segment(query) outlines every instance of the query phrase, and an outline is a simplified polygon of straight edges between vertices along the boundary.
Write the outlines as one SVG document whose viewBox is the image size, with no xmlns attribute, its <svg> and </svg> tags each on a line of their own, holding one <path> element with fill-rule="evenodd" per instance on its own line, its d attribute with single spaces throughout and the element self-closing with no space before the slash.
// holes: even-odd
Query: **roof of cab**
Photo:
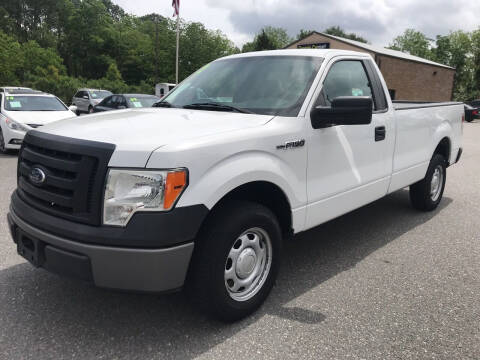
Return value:
<svg viewBox="0 0 480 360">
<path fill-rule="evenodd" d="M 103 91 L 112 92 L 109 90 L 103 89 L 87 88 L 80 88 L 76 91 L 78 92 L 79 91 Z"/>
<path fill-rule="evenodd" d="M 10 92 L 6 92 L 5 95 L 6 96 L 12 95 L 13 96 L 38 96 L 55 97 L 55 95 L 36 90 L 32 91 L 25 91 L 15 90 L 17 91 Z"/>
<path fill-rule="evenodd" d="M 262 51 L 250 52 L 232 55 L 218 59 L 219 60 L 235 58 L 247 57 L 266 56 L 303 56 L 318 57 L 323 58 L 336 56 L 347 55 L 365 57 L 372 57 L 367 53 L 347 50 L 329 49 L 317 49 L 306 48 L 302 49 L 288 49 L 274 50 Z"/>
<path fill-rule="evenodd" d="M 27 88 L 16 88 L 14 89 L 5 89 L 5 92 L 3 93 L 10 95 L 44 95 L 45 93 L 41 91 Z"/>
</svg>

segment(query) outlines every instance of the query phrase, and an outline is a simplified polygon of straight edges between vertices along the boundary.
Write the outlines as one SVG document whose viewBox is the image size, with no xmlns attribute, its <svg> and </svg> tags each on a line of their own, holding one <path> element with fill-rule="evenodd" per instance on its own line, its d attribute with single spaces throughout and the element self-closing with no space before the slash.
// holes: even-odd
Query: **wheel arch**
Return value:
<svg viewBox="0 0 480 360">
<path fill-rule="evenodd" d="M 293 227 L 292 210 L 290 202 L 285 192 L 277 185 L 268 181 L 253 181 L 242 184 L 231 190 L 218 200 L 211 210 L 204 223 L 208 222 L 208 218 L 218 211 L 221 211 L 222 207 L 227 203 L 234 200 L 244 200 L 258 203 L 270 209 L 276 216 L 284 236 L 290 236 L 293 232 Z"/>
<path fill-rule="evenodd" d="M 443 155 L 446 160 L 448 165 L 449 163 L 450 165 L 451 152 L 452 150 L 451 141 L 449 137 L 445 136 L 438 143 L 438 144 L 435 149 L 432 156 L 436 154 L 438 154 Z"/>
<path fill-rule="evenodd" d="M 437 127 L 433 134 L 432 139 L 431 157 L 435 154 L 440 154 L 445 157 L 448 166 L 452 157 L 453 146 L 452 139 L 452 135 L 455 133 L 451 125 L 448 121 L 444 121 Z"/>
</svg>

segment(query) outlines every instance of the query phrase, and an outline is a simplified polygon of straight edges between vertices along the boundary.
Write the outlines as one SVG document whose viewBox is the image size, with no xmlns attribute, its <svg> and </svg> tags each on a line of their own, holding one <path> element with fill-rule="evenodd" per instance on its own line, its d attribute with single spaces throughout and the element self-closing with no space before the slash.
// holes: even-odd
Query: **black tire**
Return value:
<svg viewBox="0 0 480 360">
<path fill-rule="evenodd" d="M 0 127 L 0 153 L 3 154 L 8 154 L 10 150 L 6 149 L 5 141 L 3 135 L 2 129 Z"/>
<path fill-rule="evenodd" d="M 77 116 L 80 116 L 81 112 L 78 110 L 75 111 L 75 112 Z"/>
<path fill-rule="evenodd" d="M 276 216 L 267 208 L 259 204 L 243 201 L 233 201 L 213 211 L 195 244 L 195 250 L 189 270 L 186 289 L 189 297 L 200 309 L 217 319 L 228 322 L 236 321 L 250 314 L 260 307 L 270 292 L 276 279 L 281 259 L 282 239 L 281 230 Z M 269 270 L 260 271 L 263 275 L 254 275 L 259 281 L 255 291 L 249 293 L 251 297 L 240 301 L 232 296 L 241 296 L 241 291 L 232 295 L 227 288 L 230 280 L 226 274 L 229 269 L 237 275 L 237 267 L 241 269 L 240 255 L 232 269 L 231 253 L 240 241 L 250 246 L 249 240 L 254 241 L 247 232 L 254 229 L 263 231 L 270 240 L 270 256 L 264 257 L 271 260 Z M 259 260 L 261 256 L 255 256 L 253 264 L 247 266 L 256 270 L 256 264 L 265 264 Z M 249 251 L 255 251 L 243 244 L 238 253 L 243 254 Z M 263 250 L 268 254 L 268 247 L 265 242 Z M 248 290 L 249 284 L 243 291 Z M 241 281 L 240 277 L 234 276 Z M 248 279 L 251 275 L 246 275 Z"/>
<path fill-rule="evenodd" d="M 431 160 L 424 179 L 410 186 L 410 198 L 412 206 L 417 209 L 423 211 L 431 211 L 437 208 L 442 198 L 446 181 L 446 169 L 447 161 L 441 154 L 434 154 Z M 433 178 L 436 171 L 441 171 L 441 182 L 433 195 L 432 193 L 435 187 L 432 183 Z"/>
</svg>

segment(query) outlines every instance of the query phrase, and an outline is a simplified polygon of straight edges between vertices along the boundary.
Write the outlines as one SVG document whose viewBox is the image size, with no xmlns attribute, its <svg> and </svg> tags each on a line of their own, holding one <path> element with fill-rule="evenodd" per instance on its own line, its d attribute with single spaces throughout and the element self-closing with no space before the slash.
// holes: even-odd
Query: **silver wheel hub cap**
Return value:
<svg viewBox="0 0 480 360">
<path fill-rule="evenodd" d="M 430 192 L 431 200 L 433 201 L 437 201 L 439 197 L 442 190 L 444 179 L 444 171 L 442 166 L 438 165 L 435 169 L 433 173 L 430 188 Z"/>
<path fill-rule="evenodd" d="M 255 267 L 257 261 L 257 257 L 254 250 L 251 248 L 247 248 L 242 251 L 238 257 L 236 265 L 236 270 L 237 276 L 243 279 L 248 277 L 253 271 Z"/>
<path fill-rule="evenodd" d="M 244 301 L 248 300 L 257 294 L 263 286 L 268 276 L 271 267 L 272 259 L 272 248 L 271 241 L 266 231 L 260 228 L 251 228 L 240 235 L 233 244 L 227 256 L 224 274 L 225 286 L 228 293 L 231 298 L 237 301 Z"/>
</svg>

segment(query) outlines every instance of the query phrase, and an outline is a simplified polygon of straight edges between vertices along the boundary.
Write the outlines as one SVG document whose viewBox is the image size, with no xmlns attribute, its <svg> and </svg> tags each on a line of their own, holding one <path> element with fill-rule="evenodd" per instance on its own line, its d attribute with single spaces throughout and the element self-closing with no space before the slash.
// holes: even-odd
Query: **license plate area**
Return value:
<svg viewBox="0 0 480 360">
<path fill-rule="evenodd" d="M 17 250 L 18 254 L 24 258 L 36 267 L 42 266 L 44 259 L 44 250 L 45 244 L 39 240 L 29 236 L 17 228 L 16 234 Z"/>
</svg>

